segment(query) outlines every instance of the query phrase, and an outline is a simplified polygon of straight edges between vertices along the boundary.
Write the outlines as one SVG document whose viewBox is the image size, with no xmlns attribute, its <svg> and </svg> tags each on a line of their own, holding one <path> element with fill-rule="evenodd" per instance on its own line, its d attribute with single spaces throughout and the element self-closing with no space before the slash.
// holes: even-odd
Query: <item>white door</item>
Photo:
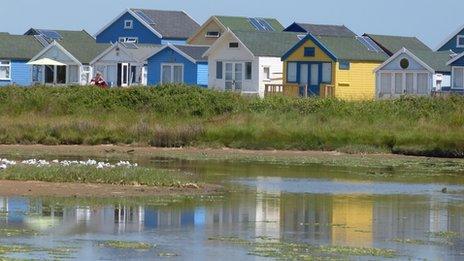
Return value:
<svg viewBox="0 0 464 261">
<path fill-rule="evenodd" d="M 124 87 L 129 85 L 129 69 L 130 67 L 128 63 L 122 63 L 121 66 L 121 86 L 123 86 Z"/>
<path fill-rule="evenodd" d="M 228 90 L 241 91 L 243 87 L 243 64 L 241 63 L 225 63 L 225 90 Z"/>
<path fill-rule="evenodd" d="M 147 80 L 148 82 L 147 77 L 148 79 L 147 74 L 148 74 L 147 70 L 147 66 L 143 66 L 142 69 L 142 77 L 141 81 L 142 85 L 147 85 Z"/>
</svg>

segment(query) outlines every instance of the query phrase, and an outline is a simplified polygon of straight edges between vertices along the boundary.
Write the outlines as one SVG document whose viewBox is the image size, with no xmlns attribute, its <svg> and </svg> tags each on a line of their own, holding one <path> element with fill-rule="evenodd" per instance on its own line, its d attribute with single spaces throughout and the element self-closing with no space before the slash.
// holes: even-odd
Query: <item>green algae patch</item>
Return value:
<svg viewBox="0 0 464 261">
<path fill-rule="evenodd" d="M 36 236 L 40 234 L 36 231 L 27 229 L 17 228 L 10 228 L 0 227 L 0 237 L 12 237 L 31 236 Z"/>
<path fill-rule="evenodd" d="M 213 237 L 208 239 L 212 241 L 223 242 L 249 247 L 249 255 L 282 259 L 298 260 L 327 259 L 335 259 L 349 257 L 362 256 L 375 257 L 392 258 L 397 257 L 397 251 L 390 249 L 359 247 L 339 246 L 321 246 L 302 243 L 286 242 L 280 242 L 275 239 L 265 238 L 266 239 L 258 238 L 255 240 L 248 240 L 235 237 Z"/>
<path fill-rule="evenodd" d="M 142 242 L 128 241 L 124 241 L 108 240 L 110 241 L 105 241 L 98 243 L 98 246 L 107 248 L 124 249 L 144 250 L 148 250 L 153 248 L 157 246 L 152 244 Z"/>
</svg>

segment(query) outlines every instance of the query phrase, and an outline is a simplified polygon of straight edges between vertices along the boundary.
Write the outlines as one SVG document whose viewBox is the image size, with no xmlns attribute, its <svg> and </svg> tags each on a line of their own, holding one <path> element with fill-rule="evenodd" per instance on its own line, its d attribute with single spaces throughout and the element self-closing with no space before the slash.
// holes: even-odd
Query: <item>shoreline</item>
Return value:
<svg viewBox="0 0 464 261">
<path fill-rule="evenodd" d="M 0 196 L 4 196 L 9 197 L 13 196 L 22 197 L 39 197 L 43 196 L 60 197 L 72 197 L 79 198 L 84 197 L 107 198 L 132 197 L 168 196 L 184 196 L 211 195 L 219 193 L 223 187 L 218 185 L 206 184 L 199 185 L 198 188 L 192 188 L 185 187 L 181 188 L 175 187 L 162 187 L 140 186 L 128 186 L 104 184 L 78 183 L 57 183 L 53 182 L 25 181 L 0 180 Z"/>
</svg>

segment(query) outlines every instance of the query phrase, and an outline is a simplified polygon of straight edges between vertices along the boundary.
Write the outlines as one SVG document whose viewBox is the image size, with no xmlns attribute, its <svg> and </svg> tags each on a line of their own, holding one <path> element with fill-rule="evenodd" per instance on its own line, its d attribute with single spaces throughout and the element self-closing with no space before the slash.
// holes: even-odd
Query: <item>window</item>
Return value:
<svg viewBox="0 0 464 261">
<path fill-rule="evenodd" d="M 389 73 L 381 73 L 381 88 L 380 93 L 381 95 L 386 94 L 390 94 L 391 92 L 392 79 L 392 75 Z"/>
<path fill-rule="evenodd" d="M 138 37 L 119 37 L 119 42 L 126 43 L 138 43 Z"/>
<path fill-rule="evenodd" d="M 417 93 L 420 94 L 428 94 L 429 90 L 429 78 L 427 73 L 418 73 L 417 76 Z"/>
<path fill-rule="evenodd" d="M 460 48 L 464 48 L 464 35 L 458 35 L 457 38 L 457 42 L 456 47 Z"/>
<path fill-rule="evenodd" d="M 332 81 L 332 64 L 330 63 L 323 63 L 322 66 L 322 82 L 325 83 L 331 83 Z"/>
<path fill-rule="evenodd" d="M 339 69 L 342 70 L 350 70 L 350 62 L 345 60 L 341 60 L 339 63 Z"/>
<path fill-rule="evenodd" d="M 133 20 L 125 20 L 124 23 L 124 29 L 133 29 Z"/>
<path fill-rule="evenodd" d="M 205 36 L 207 38 L 219 38 L 220 36 L 220 32 L 218 31 L 208 31 Z"/>
<path fill-rule="evenodd" d="M 453 70 L 453 88 L 457 88 L 461 89 L 464 88 L 464 67 L 454 67 Z"/>
<path fill-rule="evenodd" d="M 237 42 L 230 42 L 229 44 L 229 48 L 238 48 L 239 47 L 239 43 Z"/>
<path fill-rule="evenodd" d="M 315 48 L 313 47 L 305 47 L 304 50 L 304 56 L 307 57 L 314 57 L 315 55 Z"/>
<path fill-rule="evenodd" d="M 315 85 L 319 85 L 319 65 L 317 64 L 311 64 L 310 70 L 310 85 L 315 86 Z"/>
<path fill-rule="evenodd" d="M 414 93 L 414 74 L 412 73 L 407 73 L 405 74 L 406 80 L 406 84 L 405 89 L 406 93 Z"/>
<path fill-rule="evenodd" d="M 263 66 L 263 70 L 264 80 L 269 81 L 271 79 L 270 74 L 270 68 L 269 66 L 265 66 L 264 68 Z"/>
<path fill-rule="evenodd" d="M 297 81 L 297 63 L 295 62 L 288 62 L 287 67 L 287 82 L 294 83 L 298 82 Z"/>
<path fill-rule="evenodd" d="M 251 80 L 252 78 L 252 62 L 246 62 L 245 65 L 246 70 L 245 79 L 247 80 Z"/>
<path fill-rule="evenodd" d="M 184 69 L 182 64 L 162 64 L 161 69 L 161 82 L 162 84 L 175 83 L 183 83 L 183 77 Z"/>
<path fill-rule="evenodd" d="M 0 80 L 11 80 L 11 62 L 9 61 L 0 61 Z"/>
<path fill-rule="evenodd" d="M 217 61 L 216 64 L 216 79 L 222 79 L 223 77 L 223 62 L 221 61 Z"/>
<path fill-rule="evenodd" d="M 396 73 L 395 76 L 395 94 L 402 94 L 403 92 L 403 73 Z"/>
</svg>

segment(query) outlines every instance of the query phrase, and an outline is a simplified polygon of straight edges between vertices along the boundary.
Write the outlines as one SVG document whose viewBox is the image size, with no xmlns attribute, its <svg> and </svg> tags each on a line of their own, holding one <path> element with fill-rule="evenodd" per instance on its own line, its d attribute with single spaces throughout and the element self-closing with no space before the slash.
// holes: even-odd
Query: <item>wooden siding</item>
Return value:
<svg viewBox="0 0 464 261">
<path fill-rule="evenodd" d="M 30 86 L 32 82 L 32 67 L 29 65 L 27 65 L 27 61 L 22 61 L 15 60 L 11 61 L 11 80 L 1 80 L 0 82 L 0 86 L 11 85 L 13 84 L 23 86 Z"/>
<path fill-rule="evenodd" d="M 464 48 L 460 47 L 459 49 L 457 46 L 457 36 L 460 35 L 464 35 L 464 30 L 461 30 L 461 31 L 452 37 L 451 39 L 438 49 L 438 51 L 447 51 L 451 50 L 456 53 L 460 53 L 464 52 Z"/>
<path fill-rule="evenodd" d="M 156 85 L 161 83 L 161 64 L 170 63 L 183 64 L 184 68 L 184 76 L 183 80 L 185 84 L 193 85 L 197 85 L 197 65 L 176 52 L 170 48 L 165 48 L 165 49 L 149 58 L 148 61 L 148 85 Z"/>
<path fill-rule="evenodd" d="M 107 28 L 96 36 L 97 43 L 103 43 L 118 42 L 120 37 L 138 37 L 139 43 L 156 44 L 160 44 L 162 40 L 144 25 L 135 18 L 128 12 L 127 13 L 123 15 L 117 20 Z M 124 29 L 124 20 L 133 20 L 133 29 Z"/>
<path fill-rule="evenodd" d="M 335 78 L 335 96 L 340 99 L 347 100 L 371 100 L 375 98 L 375 78 L 374 69 L 378 67 L 381 63 L 372 62 L 368 62 L 350 61 L 350 70 L 339 70 L 339 62 L 336 63 Z"/>
<path fill-rule="evenodd" d="M 198 45 L 211 45 L 219 38 L 209 38 L 205 36 L 208 31 L 218 31 L 222 34 L 224 31 L 220 25 L 213 19 L 202 29 L 197 34 L 187 41 L 189 43 L 187 44 Z"/>
<path fill-rule="evenodd" d="M 197 84 L 201 86 L 207 86 L 208 84 L 208 64 L 206 63 L 198 63 L 197 66 Z"/>
</svg>

